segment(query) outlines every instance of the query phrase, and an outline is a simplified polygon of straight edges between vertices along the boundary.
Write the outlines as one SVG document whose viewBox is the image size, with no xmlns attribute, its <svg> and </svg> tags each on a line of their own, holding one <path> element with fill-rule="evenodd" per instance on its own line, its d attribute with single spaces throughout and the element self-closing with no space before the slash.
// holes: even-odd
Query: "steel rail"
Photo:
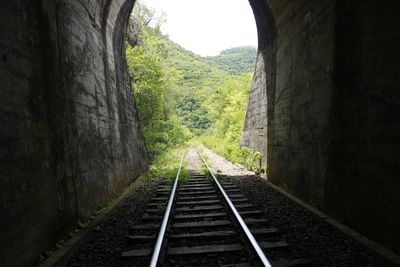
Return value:
<svg viewBox="0 0 400 267">
<path fill-rule="evenodd" d="M 271 263 L 268 260 L 261 248 L 241 216 L 231 201 L 223 188 L 211 170 L 201 154 L 196 147 L 197 152 L 200 156 L 205 166 L 206 166 L 210 173 L 213 179 L 223 196 L 228 205 L 238 222 L 257 255 L 261 263 L 266 267 L 272 267 Z"/>
<path fill-rule="evenodd" d="M 163 244 L 164 238 L 168 223 L 171 212 L 174 199 L 182 166 L 184 158 L 184 154 L 183 154 L 180 162 L 180 166 L 174 182 L 174 183 L 170 196 L 166 209 L 161 226 L 153 252 L 150 264 L 149 266 L 152 267 L 156 267 L 158 262 L 161 250 Z"/>
</svg>

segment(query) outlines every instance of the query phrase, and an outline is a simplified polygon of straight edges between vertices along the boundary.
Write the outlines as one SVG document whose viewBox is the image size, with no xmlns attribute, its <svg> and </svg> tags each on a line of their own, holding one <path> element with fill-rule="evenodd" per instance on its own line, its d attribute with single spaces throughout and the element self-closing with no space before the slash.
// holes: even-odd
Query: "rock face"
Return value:
<svg viewBox="0 0 400 267">
<path fill-rule="evenodd" d="M 0 180 L 0 214 L 2 219 L 0 231 L 0 266 L 32 266 L 42 253 L 73 228 L 78 220 L 84 221 L 101 205 L 120 192 L 135 176 L 146 168 L 147 162 L 143 139 L 138 127 L 138 121 L 125 64 L 124 43 L 126 24 L 133 2 L 120 0 L 104 1 L 90 0 L 24 1 L 0 1 L 0 45 L 1 49 L 0 70 L 1 83 L 0 100 L 0 155 L 1 159 Z"/>
<path fill-rule="evenodd" d="M 400 253 L 400 201 L 400 181 L 398 173 L 400 164 L 400 92 L 398 84 L 400 33 L 396 27 L 400 22 L 398 2 L 390 1 L 390 5 L 369 1 L 291 1 L 271 0 L 268 7 L 261 1 L 251 1 L 257 22 L 260 42 L 256 70 L 250 97 L 242 143 L 262 153 L 264 166 L 268 171 L 268 179 L 314 206 L 327 212 L 358 231 Z M 271 10 L 262 14 L 259 9 Z"/>
<path fill-rule="evenodd" d="M 135 45 L 143 46 L 143 40 L 141 37 L 142 30 L 141 25 L 138 20 L 137 18 L 132 15 L 131 14 L 129 21 L 127 31 L 127 42 L 132 46 L 137 46 Z"/>
</svg>

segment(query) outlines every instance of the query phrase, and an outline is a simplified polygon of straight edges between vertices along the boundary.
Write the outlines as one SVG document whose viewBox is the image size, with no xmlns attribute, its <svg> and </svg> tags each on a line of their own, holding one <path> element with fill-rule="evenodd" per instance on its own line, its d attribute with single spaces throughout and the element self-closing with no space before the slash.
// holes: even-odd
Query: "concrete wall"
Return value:
<svg viewBox="0 0 400 267">
<path fill-rule="evenodd" d="M 272 104 L 275 90 L 276 62 L 276 40 L 277 30 L 274 16 L 270 7 L 265 0 L 250 0 L 249 2 L 253 10 L 254 15 L 257 27 L 258 37 L 258 49 L 255 70 L 249 98 L 249 106 L 247 110 L 243 135 L 242 140 L 242 146 L 246 146 L 252 148 L 253 152 L 257 151 L 262 153 L 262 164 L 267 170 L 267 164 L 269 141 L 268 134 L 269 125 L 272 121 L 266 118 L 272 118 L 274 110 Z"/>
<path fill-rule="evenodd" d="M 271 1 L 254 0 L 249 2 L 254 6 L 266 5 L 271 10 L 263 15 L 255 13 L 257 24 L 263 27 L 265 32 L 259 32 L 260 47 L 242 142 L 263 154 L 263 166 L 268 169 L 268 179 L 316 207 L 327 212 L 362 233 L 400 253 L 400 200 L 400 180 L 396 179 L 400 162 L 400 92 L 398 85 L 400 30 L 394 25 L 399 25 L 399 3 L 393 0 L 384 4 L 379 1 L 333 1 L 329 0 Z M 277 35 L 266 36 L 268 28 Z"/>
<path fill-rule="evenodd" d="M 120 192 L 128 182 L 147 167 L 146 156 L 126 70 L 123 48 L 126 21 L 134 1 L 123 1 L 33 0 L 0 1 L 0 78 L 1 82 L 0 99 L 0 194 L 1 198 L 0 207 L 0 266 L 32 266 L 42 253 L 74 226 L 78 220 L 84 220 L 101 205 Z"/>
<path fill-rule="evenodd" d="M 331 159 L 326 187 L 330 189 L 326 193 L 326 207 L 332 214 L 336 214 L 351 226 L 388 246 L 400 254 L 400 181 L 399 177 L 400 155 L 400 42 L 399 17 L 400 5 L 398 1 L 342 1 L 336 2 L 337 17 L 335 46 L 335 91 L 332 97 L 332 119 L 333 131 Z"/>
<path fill-rule="evenodd" d="M 245 124 L 242 139 L 242 146 L 253 148 L 253 152 L 258 151 L 262 153 L 262 163 L 264 166 L 267 164 L 266 160 L 268 151 L 267 150 L 267 102 L 267 89 L 261 90 L 260 89 L 265 87 L 267 78 L 266 77 L 265 67 L 263 54 L 259 51 L 258 51 L 257 55 L 255 72 L 253 77 L 252 86 L 249 97 L 249 107 L 246 114 Z"/>
<path fill-rule="evenodd" d="M 0 266 L 29 266 L 60 237 L 78 221 L 88 217 L 97 207 L 119 192 L 131 178 L 147 167 L 145 151 L 127 76 L 123 45 L 126 25 L 134 0 L 18 0 L 0 2 L 0 161 L 0 238 Z M 400 142 L 400 92 L 398 88 L 399 42 L 399 5 L 397 1 L 293 0 L 250 0 L 258 27 L 259 45 L 257 65 L 246 122 L 243 143 L 263 153 L 263 165 L 268 168 L 270 180 L 317 207 L 328 212 L 363 233 L 399 252 L 399 204 L 400 183 L 398 177 Z"/>
</svg>

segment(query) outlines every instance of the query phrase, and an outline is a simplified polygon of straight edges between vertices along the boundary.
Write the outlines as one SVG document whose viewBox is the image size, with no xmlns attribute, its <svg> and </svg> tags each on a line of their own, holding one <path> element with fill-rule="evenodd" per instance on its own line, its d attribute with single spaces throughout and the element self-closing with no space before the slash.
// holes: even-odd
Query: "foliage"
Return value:
<svg viewBox="0 0 400 267">
<path fill-rule="evenodd" d="M 172 181 L 176 178 L 177 172 L 179 168 L 180 162 L 182 156 L 185 152 L 185 148 L 181 146 L 176 148 L 170 148 L 166 150 L 162 153 L 158 155 L 156 159 L 153 161 L 147 172 L 142 175 L 143 181 L 157 179 L 162 178 L 166 178 Z M 186 163 L 184 162 L 183 166 L 181 171 L 180 180 L 185 180 L 188 176 L 188 172 L 186 168 Z"/>
<path fill-rule="evenodd" d="M 252 153 L 251 149 L 240 146 L 248 100 L 252 76 L 251 74 L 245 74 L 228 80 L 221 86 L 217 88 L 213 93 L 204 92 L 203 94 L 207 94 L 211 96 L 204 100 L 208 108 L 211 120 L 214 126 L 208 134 L 200 137 L 200 141 L 208 147 L 232 162 L 238 163 L 242 164 L 249 169 L 259 173 L 264 172 L 261 168 L 261 154 L 258 152 Z"/>
<path fill-rule="evenodd" d="M 236 75 L 244 74 L 249 72 L 253 72 L 255 67 L 256 57 L 256 48 L 249 46 L 245 46 L 241 47 L 237 47 L 228 49 L 221 51 L 219 55 L 212 57 L 206 57 L 211 63 L 215 64 L 224 70 L 231 74 Z"/>
<path fill-rule="evenodd" d="M 127 57 L 130 74 L 133 78 L 133 91 L 148 152 L 151 158 L 155 158 L 169 148 L 184 143 L 193 136 L 200 136 L 199 140 L 203 141 L 207 146 L 231 161 L 242 163 L 254 170 L 254 155 L 247 156 L 244 163 L 240 145 L 255 61 L 256 50 L 252 47 L 241 47 L 224 50 L 219 56 L 203 58 L 181 47 L 162 34 L 159 29 L 165 21 L 165 17 L 159 18 L 155 17 L 155 12 L 142 4 L 136 4 L 135 12 L 142 29 L 143 46 L 127 47 Z"/>
<path fill-rule="evenodd" d="M 205 91 L 203 94 L 211 96 L 204 100 L 208 108 L 211 120 L 214 126 L 208 134 L 201 137 L 200 141 L 208 147 L 232 162 L 243 163 L 241 151 L 240 147 L 241 139 L 247 107 L 248 98 L 252 75 L 250 73 L 227 80 L 222 86 L 219 86 L 213 93 Z"/>
<path fill-rule="evenodd" d="M 176 81 L 179 80 L 179 74 L 176 70 L 165 65 L 168 55 L 165 38 L 160 34 L 159 26 L 162 20 L 154 19 L 154 12 L 143 5 L 137 3 L 135 11 L 142 29 L 143 46 L 133 46 L 127 45 L 126 49 L 127 61 L 130 75 L 133 79 L 133 92 L 145 141 L 148 154 L 150 159 L 154 159 L 168 148 L 184 143 L 192 137 L 191 133 L 181 122 L 174 107 L 176 104 Z M 149 27 L 150 21 L 158 21 L 156 28 Z"/>
<path fill-rule="evenodd" d="M 175 87 L 179 93 L 176 98 L 176 110 L 182 122 L 193 134 L 197 136 L 203 134 L 213 126 L 209 118 L 208 109 L 203 101 L 207 97 L 200 92 L 207 90 L 212 93 L 216 87 L 221 86 L 227 80 L 231 78 L 229 74 L 222 70 L 217 66 L 211 63 L 206 59 L 199 56 L 181 47 L 167 38 L 165 38 L 166 49 L 168 50 L 168 59 L 165 66 L 173 69 L 180 74 L 176 80 Z"/>
<path fill-rule="evenodd" d="M 195 135 L 199 135 L 204 133 L 211 125 L 211 121 L 208 119 L 209 115 L 206 108 L 204 108 L 198 98 L 197 98 L 191 94 L 188 94 L 176 105 L 178 114 L 181 118 L 187 128 L 191 130 Z"/>
<path fill-rule="evenodd" d="M 157 32 L 160 33 L 160 29 L 162 25 L 166 22 L 166 15 L 163 11 L 160 16 L 159 14 L 157 17 L 155 10 L 142 3 L 142 1 L 141 0 L 137 0 L 135 4 L 135 6 L 133 10 L 133 15 L 137 18 L 140 23 L 142 27 L 149 27 L 153 29 Z"/>
<path fill-rule="evenodd" d="M 252 153 L 252 152 L 251 148 L 246 147 L 242 147 L 241 150 L 242 162 L 246 168 L 253 171 L 258 174 L 266 172 L 261 167 L 261 162 L 262 156 L 260 152 L 258 152 Z"/>
<path fill-rule="evenodd" d="M 199 56 L 183 48 L 177 44 L 166 38 L 166 47 L 168 51 L 169 60 L 166 63 L 168 67 L 174 68 L 181 74 L 181 78 L 178 82 L 178 84 L 182 89 L 188 93 L 192 93 L 202 87 L 214 87 L 222 84 L 222 83 L 231 76 L 226 72 L 214 64 L 210 63 L 207 59 Z"/>
</svg>

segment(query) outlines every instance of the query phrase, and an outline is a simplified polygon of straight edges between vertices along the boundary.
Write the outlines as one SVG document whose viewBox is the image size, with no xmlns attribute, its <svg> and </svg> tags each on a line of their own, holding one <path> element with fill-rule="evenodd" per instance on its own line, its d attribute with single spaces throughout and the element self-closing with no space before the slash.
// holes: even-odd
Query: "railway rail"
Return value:
<svg viewBox="0 0 400 267">
<path fill-rule="evenodd" d="M 155 196 L 148 204 L 141 224 L 132 228 L 132 234 L 127 237 L 127 249 L 120 255 L 135 266 L 236 266 L 240 267 L 249 266 L 311 266 L 306 259 L 291 259 L 287 243 L 279 235 L 278 229 L 269 226 L 267 218 L 263 211 L 252 205 L 234 184 L 220 181 L 211 170 L 201 154 L 197 151 L 199 157 L 210 175 L 206 175 L 197 170 L 192 171 L 185 182 L 180 183 L 179 179 L 184 158 L 182 155 L 178 172 L 172 186 L 166 183 L 160 185 Z"/>
</svg>

